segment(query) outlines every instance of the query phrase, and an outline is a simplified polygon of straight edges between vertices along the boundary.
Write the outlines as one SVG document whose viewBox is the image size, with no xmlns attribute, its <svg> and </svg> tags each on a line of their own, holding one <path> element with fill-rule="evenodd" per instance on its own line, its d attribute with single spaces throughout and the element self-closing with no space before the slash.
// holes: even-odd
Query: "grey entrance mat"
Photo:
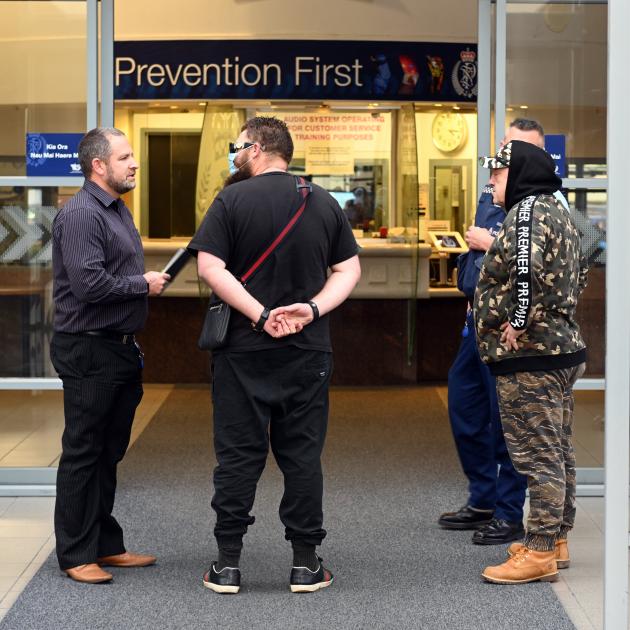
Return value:
<svg viewBox="0 0 630 630">
<path fill-rule="evenodd" d="M 237 596 L 219 596 L 203 587 L 200 577 L 215 556 L 210 503 L 212 465 L 210 395 L 205 389 L 176 388 L 120 466 L 116 514 L 125 528 L 129 549 L 157 553 L 158 565 L 144 569 L 114 569 L 115 578 L 112 584 L 91 586 L 74 583 L 58 571 L 54 555 L 50 557 L 3 620 L 0 628 L 16 630 L 59 628 L 74 629 L 277 628 L 350 629 L 363 628 L 430 629 L 563 629 L 574 628 L 548 583 L 505 587 L 484 583 L 478 575 L 485 565 L 503 560 L 504 548 L 472 546 L 469 532 L 446 532 L 435 525 L 438 514 L 465 501 L 466 485 L 457 461 L 444 407 L 433 388 L 352 390 L 342 389 L 332 392 L 331 418 L 325 458 L 325 525 L 330 532 L 320 552 L 336 576 L 331 588 L 309 595 L 292 595 L 287 587 L 292 555 L 277 514 L 283 480 L 271 459 L 259 485 L 254 513 L 257 519 L 246 537 L 242 565 L 244 586 Z"/>
</svg>

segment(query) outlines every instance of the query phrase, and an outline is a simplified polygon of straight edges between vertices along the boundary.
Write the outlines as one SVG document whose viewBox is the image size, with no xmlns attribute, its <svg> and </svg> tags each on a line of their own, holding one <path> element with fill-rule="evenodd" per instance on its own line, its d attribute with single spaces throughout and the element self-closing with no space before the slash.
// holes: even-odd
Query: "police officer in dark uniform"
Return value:
<svg viewBox="0 0 630 630">
<path fill-rule="evenodd" d="M 442 514 L 437 522 L 445 529 L 474 530 L 472 543 L 489 545 L 506 543 L 523 538 L 523 507 L 525 499 L 526 479 L 514 469 L 505 444 L 498 405 L 495 380 L 479 357 L 472 308 L 472 303 L 484 255 L 500 229 L 506 214 L 505 209 L 492 203 L 492 186 L 484 186 L 479 202 L 474 224 L 465 235 L 470 250 L 458 258 L 458 287 L 466 296 L 469 303 L 459 351 L 449 372 L 448 383 L 449 418 L 462 467 L 469 481 L 469 496 L 466 504 L 456 511 Z M 516 138 L 544 147 L 544 131 L 538 122 L 525 119 L 516 119 L 511 124 L 500 146 Z"/>
</svg>

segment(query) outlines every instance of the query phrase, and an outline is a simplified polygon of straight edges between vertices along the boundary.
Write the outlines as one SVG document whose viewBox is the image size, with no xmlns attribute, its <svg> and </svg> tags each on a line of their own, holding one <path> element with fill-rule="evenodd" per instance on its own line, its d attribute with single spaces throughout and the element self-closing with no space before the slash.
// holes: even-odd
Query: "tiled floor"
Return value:
<svg viewBox="0 0 630 630">
<path fill-rule="evenodd" d="M 32 392 L 28 391 L 0 391 L 0 467 L 37 466 L 56 466 L 60 452 L 61 434 L 63 430 L 63 407 L 61 391 Z M 599 391 L 577 391 L 576 396 L 574 442 L 576 453 L 577 465 L 583 467 L 603 467 L 604 436 L 603 421 L 604 393 Z M 173 386 L 145 385 L 145 395 L 134 425 L 135 432 L 141 431 L 165 395 Z M 438 392 L 446 405 L 446 387 L 438 387 Z"/>
<path fill-rule="evenodd" d="M 560 580 L 552 585 L 554 590 L 578 630 L 598 630 L 603 628 L 603 557 L 604 499 L 596 497 L 584 497 L 577 500 L 576 526 L 569 539 L 571 565 L 569 569 L 560 571 Z"/>
<path fill-rule="evenodd" d="M 54 548 L 53 521 L 54 498 L 0 498 L 0 620 Z M 603 589 L 603 498 L 580 498 L 578 502 L 576 527 L 570 539 L 571 568 L 560 573 L 561 578 L 553 587 L 578 630 L 602 629 Z M 58 460 L 62 426 L 61 405 L 61 392 L 48 392 L 33 396 L 18 392 L 0 392 L 3 412 L 0 416 L 0 466 L 34 465 L 55 466 Z M 603 426 L 601 418 L 603 406 L 603 392 L 576 392 L 576 448 L 581 466 L 600 466 L 603 458 Z M 148 385 L 134 425 L 132 440 L 136 439 L 173 387 Z M 446 388 L 438 387 L 439 396 L 445 400 Z"/>
<path fill-rule="evenodd" d="M 60 455 L 61 437 L 64 425 L 62 391 L 0 391 L 0 467 L 41 467 L 56 466 Z M 172 389 L 172 385 L 144 385 L 145 391 L 142 402 L 136 414 L 132 436 L 132 441 L 142 431 L 164 399 Z"/>
<path fill-rule="evenodd" d="M 54 498 L 26 498 L 0 497 L 0 619 L 4 616 L 29 581 L 54 548 L 53 521 Z"/>
</svg>

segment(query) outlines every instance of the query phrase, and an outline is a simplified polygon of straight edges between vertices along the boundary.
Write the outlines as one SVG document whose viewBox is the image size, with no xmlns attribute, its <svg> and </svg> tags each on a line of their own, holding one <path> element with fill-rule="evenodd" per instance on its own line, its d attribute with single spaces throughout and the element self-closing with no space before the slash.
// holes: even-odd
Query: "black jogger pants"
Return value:
<svg viewBox="0 0 630 630">
<path fill-rule="evenodd" d="M 270 446 L 284 478 L 284 494 L 280 504 L 279 513 L 288 540 L 309 545 L 319 545 L 324 537 L 322 501 L 323 487 L 321 457 L 326 434 L 328 414 L 328 389 L 332 367 L 331 353 L 287 347 L 249 352 L 228 352 L 215 355 L 213 365 L 214 445 L 218 464 L 214 472 L 215 493 L 212 502 L 217 518 L 215 534 L 220 545 L 238 546 L 247 528 L 255 519 L 250 513 L 254 502 L 256 487 L 265 465 Z"/>
</svg>

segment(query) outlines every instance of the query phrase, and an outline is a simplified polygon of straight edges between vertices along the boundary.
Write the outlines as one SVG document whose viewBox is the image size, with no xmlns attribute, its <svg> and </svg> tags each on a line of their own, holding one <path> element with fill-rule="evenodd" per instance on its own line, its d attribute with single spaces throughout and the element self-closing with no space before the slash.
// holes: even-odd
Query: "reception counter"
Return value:
<svg viewBox="0 0 630 630">
<path fill-rule="evenodd" d="M 430 245 L 422 243 L 415 246 L 407 243 L 391 242 L 386 239 L 359 239 L 362 274 L 361 280 L 351 295 L 351 299 L 398 299 L 429 298 L 431 293 L 429 287 L 429 259 L 432 253 Z M 186 247 L 188 240 L 180 239 L 164 240 L 148 239 L 143 241 L 145 252 L 145 263 L 147 270 L 161 270 L 179 247 Z M 201 294 L 196 269 L 196 262 L 192 258 L 164 293 L 164 297 L 197 297 Z"/>
</svg>

